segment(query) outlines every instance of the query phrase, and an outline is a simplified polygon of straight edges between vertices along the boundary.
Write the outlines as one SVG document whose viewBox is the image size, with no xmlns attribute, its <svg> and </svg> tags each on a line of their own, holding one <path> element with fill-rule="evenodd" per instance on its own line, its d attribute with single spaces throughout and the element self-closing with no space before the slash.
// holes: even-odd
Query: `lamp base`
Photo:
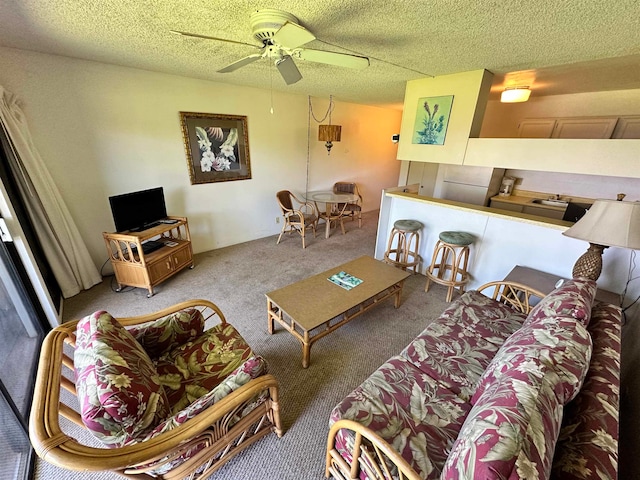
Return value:
<svg viewBox="0 0 640 480">
<path fill-rule="evenodd" d="M 586 278 L 597 281 L 601 273 L 602 267 L 602 254 L 606 246 L 590 243 L 588 250 L 577 260 L 573 268 L 572 274 L 573 278 Z"/>
</svg>

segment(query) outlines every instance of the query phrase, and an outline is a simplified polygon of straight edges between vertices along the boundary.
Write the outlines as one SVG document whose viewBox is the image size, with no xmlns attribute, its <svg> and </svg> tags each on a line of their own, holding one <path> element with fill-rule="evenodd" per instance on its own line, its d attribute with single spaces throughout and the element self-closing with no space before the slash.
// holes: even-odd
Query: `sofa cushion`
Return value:
<svg viewBox="0 0 640 480">
<path fill-rule="evenodd" d="M 440 316 L 436 322 L 447 321 L 459 323 L 467 330 L 476 334 L 487 341 L 500 345 L 515 331 L 521 327 L 526 318 L 525 314 L 515 311 L 510 307 L 488 297 L 477 291 L 472 290 L 465 293 L 450 305 Z"/>
<path fill-rule="evenodd" d="M 541 319 L 526 324 L 507 339 L 483 374 L 471 401 L 472 405 L 488 386 L 503 375 L 513 375 L 513 370 L 537 372 L 541 376 L 548 370 L 553 370 L 559 377 L 554 386 L 558 401 L 563 405 L 572 400 L 580 389 L 589 366 L 592 352 L 592 338 L 580 321 L 570 318 L 560 318 L 554 317 Z"/>
<path fill-rule="evenodd" d="M 157 358 L 173 349 L 194 339 L 201 335 L 204 331 L 205 321 L 202 314 L 198 309 L 190 308 L 170 314 L 157 320 L 127 328 L 129 331 L 143 347 L 150 357 Z"/>
<path fill-rule="evenodd" d="M 512 369 L 513 375 L 504 375 L 485 389 L 467 417 L 443 469 L 441 478 L 451 480 L 476 478 L 485 480 L 500 479 L 539 479 L 548 478 L 562 417 L 562 405 L 558 402 L 554 391 L 557 375 L 551 369 L 542 374 L 535 370 L 523 371 Z"/>
<path fill-rule="evenodd" d="M 423 479 L 438 479 L 451 446 L 457 437 L 465 417 L 469 411 L 470 405 L 426 375 L 403 357 L 397 356 L 391 358 L 334 408 L 331 414 L 331 424 L 340 419 L 351 419 L 368 427 L 379 435 L 401 455 Z M 353 435 L 341 429 L 336 438 L 336 448 L 345 458 L 350 459 L 349 446 L 353 445 Z"/>
<path fill-rule="evenodd" d="M 76 333 L 77 337 L 74 358 L 75 379 L 82 420 L 88 430 L 110 447 L 118 447 L 131 442 L 143 435 L 168 415 L 167 400 L 157 372 L 151 360 L 143 348 L 126 329 L 105 311 L 99 311 L 86 317 L 78 322 Z"/>
<path fill-rule="evenodd" d="M 618 451 L 620 350 L 622 316 L 620 307 L 606 304 L 599 304 L 594 307 L 588 329 L 593 341 L 593 356 L 583 386 L 577 397 L 565 407 L 563 423 L 555 453 L 551 478 L 557 479 L 578 480 L 593 478 L 617 478 Z"/>
<path fill-rule="evenodd" d="M 197 399 L 209 392 L 227 377 L 233 371 L 254 355 L 250 347 L 239 333 L 231 324 L 221 323 L 208 330 L 194 341 L 187 343 L 176 348 L 164 355 L 155 363 L 161 382 L 164 387 L 168 398 L 172 413 L 176 413 L 189 405 Z"/>
<path fill-rule="evenodd" d="M 589 322 L 592 306 L 594 300 L 597 287 L 596 282 L 592 280 L 584 278 L 579 278 L 566 281 L 559 287 L 546 296 L 532 309 L 527 318 L 526 323 L 548 317 L 567 317 L 576 319 L 586 326 Z"/>
<path fill-rule="evenodd" d="M 507 339 L 485 371 L 472 398 L 473 408 L 462 429 L 445 468 L 444 478 L 481 478 L 486 479 L 521 478 L 546 478 L 550 475 L 554 449 L 559 433 L 564 405 L 570 401 L 580 389 L 589 365 L 592 349 L 591 337 L 582 323 L 574 318 L 540 318 L 527 323 Z"/>
<path fill-rule="evenodd" d="M 523 323 L 525 316 L 500 303 L 474 291 L 470 291 L 458 298 L 441 316 L 437 321 L 433 322 L 401 352 L 402 356 L 464 400 L 469 401 L 475 390 L 477 383 L 497 351 L 506 338 Z"/>
<path fill-rule="evenodd" d="M 152 439 L 161 434 L 172 430 L 198 415 L 234 391 L 247 384 L 253 379 L 257 378 L 267 373 L 267 364 L 263 357 L 258 356 L 250 358 L 232 372 L 220 383 L 208 393 L 195 401 L 187 407 L 161 422 L 140 441 L 146 441 Z M 192 445 L 176 458 L 152 470 L 146 469 L 166 460 L 166 457 L 148 464 L 140 465 L 131 471 L 142 470 L 154 475 L 162 475 L 172 470 L 197 453 L 209 444 L 206 438 L 203 442 Z M 226 426 L 230 428 L 242 418 L 265 401 L 267 395 L 263 392 L 255 397 L 242 411 L 238 411 L 233 417 L 229 418 Z"/>
</svg>

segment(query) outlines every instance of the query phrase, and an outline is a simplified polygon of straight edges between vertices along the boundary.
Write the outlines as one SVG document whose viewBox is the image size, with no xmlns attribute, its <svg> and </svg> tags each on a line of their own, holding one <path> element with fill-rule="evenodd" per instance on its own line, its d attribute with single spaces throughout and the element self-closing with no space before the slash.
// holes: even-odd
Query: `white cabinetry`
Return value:
<svg viewBox="0 0 640 480">
<path fill-rule="evenodd" d="M 524 208 L 523 205 L 508 202 L 504 202 L 492 199 L 490 202 L 490 207 L 493 208 L 510 211 L 522 213 Z"/>
<path fill-rule="evenodd" d="M 603 116 L 601 117 L 577 117 L 555 118 L 539 118 L 523 119 L 518 126 L 518 137 L 523 138 L 554 138 L 577 139 L 607 139 L 611 138 L 619 118 L 615 116 Z M 630 124 L 630 129 L 633 130 L 634 126 Z M 638 117 L 638 123 L 640 126 L 640 117 Z"/>
<path fill-rule="evenodd" d="M 523 138 L 551 138 L 556 123 L 556 119 L 552 118 L 540 118 L 536 119 L 525 119 L 520 122 L 518 126 L 518 137 Z"/>
<path fill-rule="evenodd" d="M 640 116 L 629 116 L 625 117 L 621 117 L 619 118 L 614 131 L 611 138 L 618 139 L 640 139 Z"/>
<path fill-rule="evenodd" d="M 577 117 L 575 118 L 557 118 L 551 138 L 581 139 L 610 139 L 619 117 Z"/>
<path fill-rule="evenodd" d="M 409 166 L 406 185 L 419 184 L 418 194 L 431 197 L 434 195 L 434 190 L 438 174 L 439 164 L 434 163 L 420 162 L 411 161 L 413 162 L 409 162 Z"/>
</svg>

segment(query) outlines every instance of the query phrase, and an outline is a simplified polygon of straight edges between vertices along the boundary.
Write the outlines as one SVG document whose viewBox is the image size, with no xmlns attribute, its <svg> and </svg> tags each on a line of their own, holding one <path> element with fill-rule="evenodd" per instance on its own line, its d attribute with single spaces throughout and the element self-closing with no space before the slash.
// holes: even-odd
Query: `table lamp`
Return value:
<svg viewBox="0 0 640 480">
<path fill-rule="evenodd" d="M 597 280 L 602 270 L 602 252 L 609 246 L 634 249 L 640 249 L 640 202 L 627 202 L 615 200 L 606 200 L 600 199 L 595 202 L 583 217 L 571 227 L 563 233 L 563 235 L 587 241 L 590 245 L 587 251 L 575 263 L 572 274 L 574 278 L 581 277 Z"/>
</svg>

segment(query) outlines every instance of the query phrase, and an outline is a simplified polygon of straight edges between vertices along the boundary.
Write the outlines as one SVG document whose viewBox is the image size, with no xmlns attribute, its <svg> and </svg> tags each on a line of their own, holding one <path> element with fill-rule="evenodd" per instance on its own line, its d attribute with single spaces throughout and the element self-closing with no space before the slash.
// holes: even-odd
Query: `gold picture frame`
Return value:
<svg viewBox="0 0 640 480">
<path fill-rule="evenodd" d="M 196 184 L 251 179 L 251 174 L 247 122 L 247 116 L 186 112 L 180 112 L 180 118 L 191 184 Z"/>
</svg>

